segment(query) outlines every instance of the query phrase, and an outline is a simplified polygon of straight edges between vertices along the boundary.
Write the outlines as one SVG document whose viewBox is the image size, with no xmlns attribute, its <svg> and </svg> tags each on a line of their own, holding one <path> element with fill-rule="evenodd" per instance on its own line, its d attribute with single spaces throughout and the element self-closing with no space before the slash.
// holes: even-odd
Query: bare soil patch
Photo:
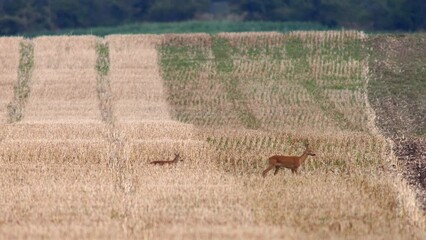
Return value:
<svg viewBox="0 0 426 240">
<path fill-rule="evenodd" d="M 376 123 L 381 129 L 384 134 L 392 139 L 394 143 L 394 152 L 398 156 L 399 162 L 406 169 L 405 176 L 411 184 L 419 187 L 420 191 L 417 195 L 423 204 L 423 208 L 426 209 L 426 97 L 425 93 L 426 89 L 425 79 L 426 73 L 426 34 L 414 34 L 412 35 L 383 35 L 371 37 L 369 41 L 370 52 L 371 56 L 370 61 L 370 69 L 372 74 L 369 89 L 369 99 L 377 115 Z"/>
</svg>

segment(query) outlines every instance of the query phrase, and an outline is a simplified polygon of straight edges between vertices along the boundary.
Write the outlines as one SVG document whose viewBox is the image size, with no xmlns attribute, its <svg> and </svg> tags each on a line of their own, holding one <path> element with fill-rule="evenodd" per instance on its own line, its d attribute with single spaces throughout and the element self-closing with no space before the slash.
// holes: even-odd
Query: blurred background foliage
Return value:
<svg viewBox="0 0 426 240">
<path fill-rule="evenodd" d="M 42 31 L 49 31 L 53 32 L 65 29 L 80 29 L 96 27 L 107 27 L 144 22 L 204 21 L 213 20 L 240 22 L 248 21 L 277 22 L 309 22 L 326 27 L 337 28 L 341 27 L 371 31 L 413 31 L 426 29 L 426 1 L 422 0 L 236 0 L 232 1 L 220 0 L 0 0 L 0 35 L 9 35 L 29 34 Z"/>
</svg>

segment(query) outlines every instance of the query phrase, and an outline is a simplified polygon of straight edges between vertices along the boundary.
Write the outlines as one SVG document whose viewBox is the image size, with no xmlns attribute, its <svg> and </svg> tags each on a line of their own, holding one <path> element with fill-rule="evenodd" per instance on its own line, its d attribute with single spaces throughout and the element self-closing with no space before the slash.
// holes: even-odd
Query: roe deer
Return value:
<svg viewBox="0 0 426 240">
<path fill-rule="evenodd" d="M 297 171 L 301 164 L 305 161 L 308 156 L 315 156 L 315 152 L 314 154 L 309 148 L 309 144 L 305 143 L 306 148 L 304 152 L 301 156 L 286 156 L 276 155 L 272 156 L 268 159 L 269 163 L 269 164 L 268 168 L 263 171 L 262 176 L 266 177 L 267 172 L 274 168 L 275 166 L 275 170 L 274 175 L 276 175 L 281 166 L 290 169 L 291 169 L 292 173 L 297 173 Z"/>
<path fill-rule="evenodd" d="M 149 163 L 151 164 L 157 164 L 161 165 L 168 164 L 173 164 L 178 162 L 179 161 L 183 161 L 180 156 L 179 153 L 177 154 L 175 154 L 175 158 L 174 159 L 169 161 L 167 160 L 153 161 Z"/>
</svg>

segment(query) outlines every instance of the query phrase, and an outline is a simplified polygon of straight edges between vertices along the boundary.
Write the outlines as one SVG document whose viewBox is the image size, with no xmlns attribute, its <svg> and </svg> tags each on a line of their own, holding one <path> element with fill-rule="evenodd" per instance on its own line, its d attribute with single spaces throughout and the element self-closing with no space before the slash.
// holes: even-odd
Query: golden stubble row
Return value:
<svg viewBox="0 0 426 240">
<path fill-rule="evenodd" d="M 136 122 L 142 119 L 161 120 L 165 120 L 170 119 L 168 105 L 166 101 L 166 93 L 160 73 L 158 58 L 156 47 L 162 40 L 163 36 L 159 35 L 112 35 L 105 38 L 109 46 L 110 66 L 110 70 L 109 75 L 114 106 L 114 112 L 118 121 L 127 122 Z"/>
<path fill-rule="evenodd" d="M 268 158 L 273 155 L 301 155 L 305 149 L 304 143 L 308 142 L 311 148 L 316 154 L 314 158 L 309 158 L 303 167 L 304 171 L 311 172 L 322 172 L 326 174 L 330 172 L 343 173 L 347 173 L 361 169 L 374 172 L 383 169 L 387 170 L 387 166 L 397 163 L 395 161 L 386 160 L 384 157 L 390 150 L 386 142 L 379 138 L 363 133 L 356 133 L 348 131 L 344 132 L 332 132 L 326 133 L 322 132 L 289 130 L 287 132 L 275 133 L 266 133 L 262 131 L 246 131 L 223 128 L 224 129 L 206 129 L 203 133 L 208 142 L 217 153 L 215 164 L 224 170 L 239 174 L 260 175 L 262 170 L 266 168 Z"/>
<path fill-rule="evenodd" d="M 342 46 L 345 42 L 355 40 L 362 40 L 366 38 L 366 34 L 362 31 L 350 30 L 343 30 L 339 31 L 293 31 L 288 34 L 293 37 L 299 38 L 311 45 L 323 45 L 327 43 L 337 44 L 337 46 Z"/>
<path fill-rule="evenodd" d="M 57 124 L 25 124 L 3 125 L 0 132 L 1 160 L 8 162 L 18 162 L 22 161 L 37 162 L 86 162 L 93 163 L 108 162 L 108 155 L 114 150 L 110 148 L 118 141 L 129 149 L 126 155 L 122 157 L 136 163 L 143 164 L 155 160 L 172 158 L 174 153 L 179 153 L 188 158 L 188 163 L 211 158 L 207 155 L 208 147 L 203 140 L 197 136 L 193 125 L 180 123 L 173 121 L 166 121 L 162 122 L 152 121 L 127 124 L 117 124 L 114 129 L 103 124 L 69 124 L 65 123 Z"/>
<path fill-rule="evenodd" d="M 39 37 L 32 40 L 34 47 L 34 70 L 31 79 L 31 92 L 26 104 L 23 121 L 28 123 L 49 121 L 54 122 L 79 122 L 100 123 L 100 114 L 98 106 L 98 100 L 96 92 L 96 79 L 97 73 L 95 68 L 96 56 L 95 47 L 96 41 L 96 37 L 92 36 L 58 36 L 54 37 Z"/>
</svg>

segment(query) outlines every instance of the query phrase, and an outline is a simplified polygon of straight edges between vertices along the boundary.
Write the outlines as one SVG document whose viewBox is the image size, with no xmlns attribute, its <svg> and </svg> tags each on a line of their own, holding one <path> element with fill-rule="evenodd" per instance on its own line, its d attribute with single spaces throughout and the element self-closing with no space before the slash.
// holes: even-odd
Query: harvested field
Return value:
<svg viewBox="0 0 426 240">
<path fill-rule="evenodd" d="M 12 100 L 14 96 L 14 87 L 17 81 L 18 77 L 18 70 L 20 55 L 20 43 L 23 39 L 19 37 L 2 37 L 0 40 L 0 92 L 1 90 L 0 99 L 0 109 L 3 111 L 0 111 L 0 123 L 5 123 L 9 120 L 9 116 L 8 111 L 4 110 L 8 107 L 7 106 Z"/>
<path fill-rule="evenodd" d="M 31 80 L 31 93 L 25 111 L 25 116 L 23 122 L 31 123 L 36 122 L 46 123 L 51 122 L 85 122 L 92 123 L 101 121 L 98 105 L 98 101 L 96 93 L 96 70 L 94 67 L 96 60 L 95 44 L 96 42 L 96 37 L 81 37 L 59 36 L 57 37 L 40 37 L 33 39 L 35 65 L 32 79 Z"/>
<path fill-rule="evenodd" d="M 211 239 L 343 239 L 425 239 L 426 222 L 414 192 L 399 175 L 401 169 L 389 143 L 377 130 L 373 111 L 367 99 L 367 84 L 371 82 L 367 60 L 362 50 L 368 36 L 356 31 L 331 31 L 327 32 L 259 33 L 240 33 L 164 35 L 113 35 L 100 39 L 92 36 L 68 37 L 42 37 L 28 40 L 34 47 L 34 66 L 22 118 L 13 123 L 2 122 L 0 130 L 0 218 L 0 238 L 18 238 Z M 261 175 L 268 157 L 275 154 L 301 155 L 306 140 L 318 156 L 308 158 L 297 175 L 284 168 L 275 177 L 271 171 L 265 179 Z M 174 165 L 157 166 L 148 163 L 157 160 L 170 160 L 179 152 L 183 160 Z M 4 102 L 11 102 L 14 97 L 12 92 Z"/>
<path fill-rule="evenodd" d="M 106 37 L 110 51 L 110 55 L 111 63 L 109 76 L 114 104 L 114 111 L 119 122 L 138 122 L 142 120 L 170 120 L 168 108 L 165 96 L 165 91 L 161 77 L 158 62 L 158 55 L 156 50 L 156 46 L 163 38 L 159 35 L 148 35 L 144 36 L 132 35 L 114 35 Z"/>
</svg>

